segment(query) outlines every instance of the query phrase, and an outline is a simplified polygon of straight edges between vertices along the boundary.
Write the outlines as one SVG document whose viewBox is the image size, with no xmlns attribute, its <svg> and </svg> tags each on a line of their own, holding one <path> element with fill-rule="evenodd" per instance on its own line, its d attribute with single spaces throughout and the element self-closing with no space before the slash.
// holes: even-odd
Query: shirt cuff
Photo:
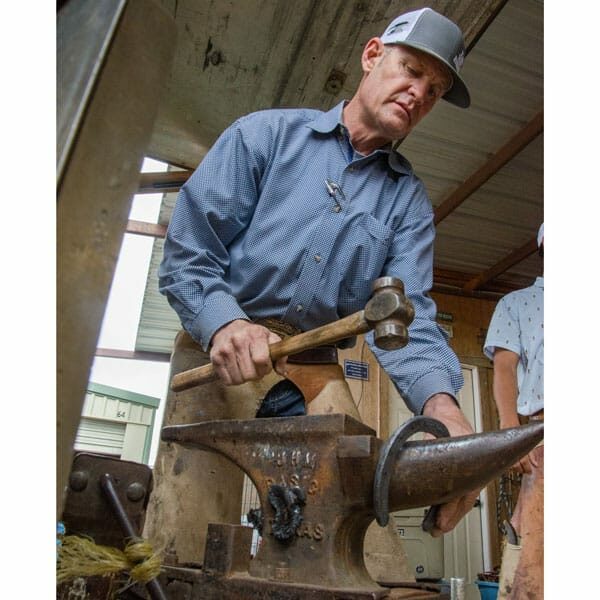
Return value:
<svg viewBox="0 0 600 600">
<path fill-rule="evenodd" d="M 204 351 L 208 351 L 209 344 L 215 332 L 223 326 L 230 322 L 238 319 L 249 320 L 249 318 L 232 296 L 224 293 L 216 293 L 207 298 L 202 309 L 194 319 L 188 328 L 188 332 L 202 347 Z"/>
<path fill-rule="evenodd" d="M 491 360 L 493 360 L 495 351 L 499 348 L 511 351 L 520 356 L 520 349 L 519 345 L 510 341 L 502 341 L 499 339 L 491 339 L 486 341 L 483 350 L 483 354 Z"/>
<path fill-rule="evenodd" d="M 429 398 L 438 393 L 444 393 L 449 395 L 456 400 L 456 395 L 449 377 L 445 372 L 437 371 L 432 371 L 424 375 L 415 382 L 407 393 L 406 403 L 415 415 L 421 415 L 425 404 Z"/>
</svg>

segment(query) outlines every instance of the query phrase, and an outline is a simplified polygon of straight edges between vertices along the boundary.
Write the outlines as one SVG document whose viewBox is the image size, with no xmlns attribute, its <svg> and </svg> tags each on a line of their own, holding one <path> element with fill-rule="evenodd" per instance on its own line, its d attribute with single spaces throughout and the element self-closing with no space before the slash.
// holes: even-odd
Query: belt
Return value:
<svg viewBox="0 0 600 600">
<path fill-rule="evenodd" d="M 537 412 L 533 414 L 528 416 L 528 420 L 530 421 L 535 420 L 533 421 L 539 420 L 543 421 L 544 419 L 544 409 L 542 409 Z"/>
<path fill-rule="evenodd" d="M 288 356 L 288 362 L 296 364 L 338 364 L 338 357 L 337 348 L 334 346 L 319 346 L 321 347 L 312 348 L 296 354 Z"/>
<path fill-rule="evenodd" d="M 297 353 L 288 357 L 288 362 L 296 364 L 338 364 L 338 358 L 337 347 L 332 345 L 324 345 Z M 301 329 L 275 318 L 265 318 L 256 320 L 255 322 L 269 329 L 283 338 L 289 337 L 301 333 Z"/>
</svg>

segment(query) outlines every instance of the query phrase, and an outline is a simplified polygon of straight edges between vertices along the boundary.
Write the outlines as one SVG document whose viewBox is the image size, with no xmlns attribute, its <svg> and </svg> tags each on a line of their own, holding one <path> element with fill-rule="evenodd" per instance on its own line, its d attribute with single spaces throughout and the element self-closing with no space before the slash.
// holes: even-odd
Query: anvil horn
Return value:
<svg viewBox="0 0 600 600">
<path fill-rule="evenodd" d="M 470 491 L 484 486 L 503 472 L 534 448 L 543 437 L 544 427 L 542 422 L 535 422 L 523 426 L 496 431 L 449 438 L 441 438 L 416 442 L 406 442 L 399 453 L 391 474 L 389 484 L 389 510 L 393 511 L 444 503 L 461 496 Z"/>
</svg>

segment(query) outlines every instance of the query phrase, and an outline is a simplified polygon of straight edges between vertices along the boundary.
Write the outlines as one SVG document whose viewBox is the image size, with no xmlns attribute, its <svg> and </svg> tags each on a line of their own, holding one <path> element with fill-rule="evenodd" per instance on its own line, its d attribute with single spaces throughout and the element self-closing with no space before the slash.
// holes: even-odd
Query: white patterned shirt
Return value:
<svg viewBox="0 0 600 600">
<path fill-rule="evenodd" d="M 502 298 L 497 305 L 489 326 L 484 346 L 484 353 L 492 360 L 496 348 L 504 348 L 519 355 L 517 373 L 519 393 L 517 405 L 517 412 L 522 415 L 531 415 L 544 408 L 544 309 L 543 294 L 544 288 L 543 277 L 538 277 L 532 286 L 511 293 Z"/>
</svg>

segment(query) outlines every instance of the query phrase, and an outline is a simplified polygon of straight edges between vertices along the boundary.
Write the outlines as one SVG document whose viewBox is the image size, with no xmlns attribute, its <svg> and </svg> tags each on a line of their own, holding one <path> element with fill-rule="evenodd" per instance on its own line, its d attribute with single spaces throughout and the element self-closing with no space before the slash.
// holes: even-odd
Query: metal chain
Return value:
<svg viewBox="0 0 600 600">
<path fill-rule="evenodd" d="M 505 534 L 503 523 L 505 519 L 510 520 L 513 514 L 516 505 L 518 493 L 518 488 L 520 488 L 521 478 L 521 474 L 510 471 L 501 475 L 498 481 L 498 493 L 496 505 L 496 516 L 498 529 L 501 533 Z"/>
</svg>

